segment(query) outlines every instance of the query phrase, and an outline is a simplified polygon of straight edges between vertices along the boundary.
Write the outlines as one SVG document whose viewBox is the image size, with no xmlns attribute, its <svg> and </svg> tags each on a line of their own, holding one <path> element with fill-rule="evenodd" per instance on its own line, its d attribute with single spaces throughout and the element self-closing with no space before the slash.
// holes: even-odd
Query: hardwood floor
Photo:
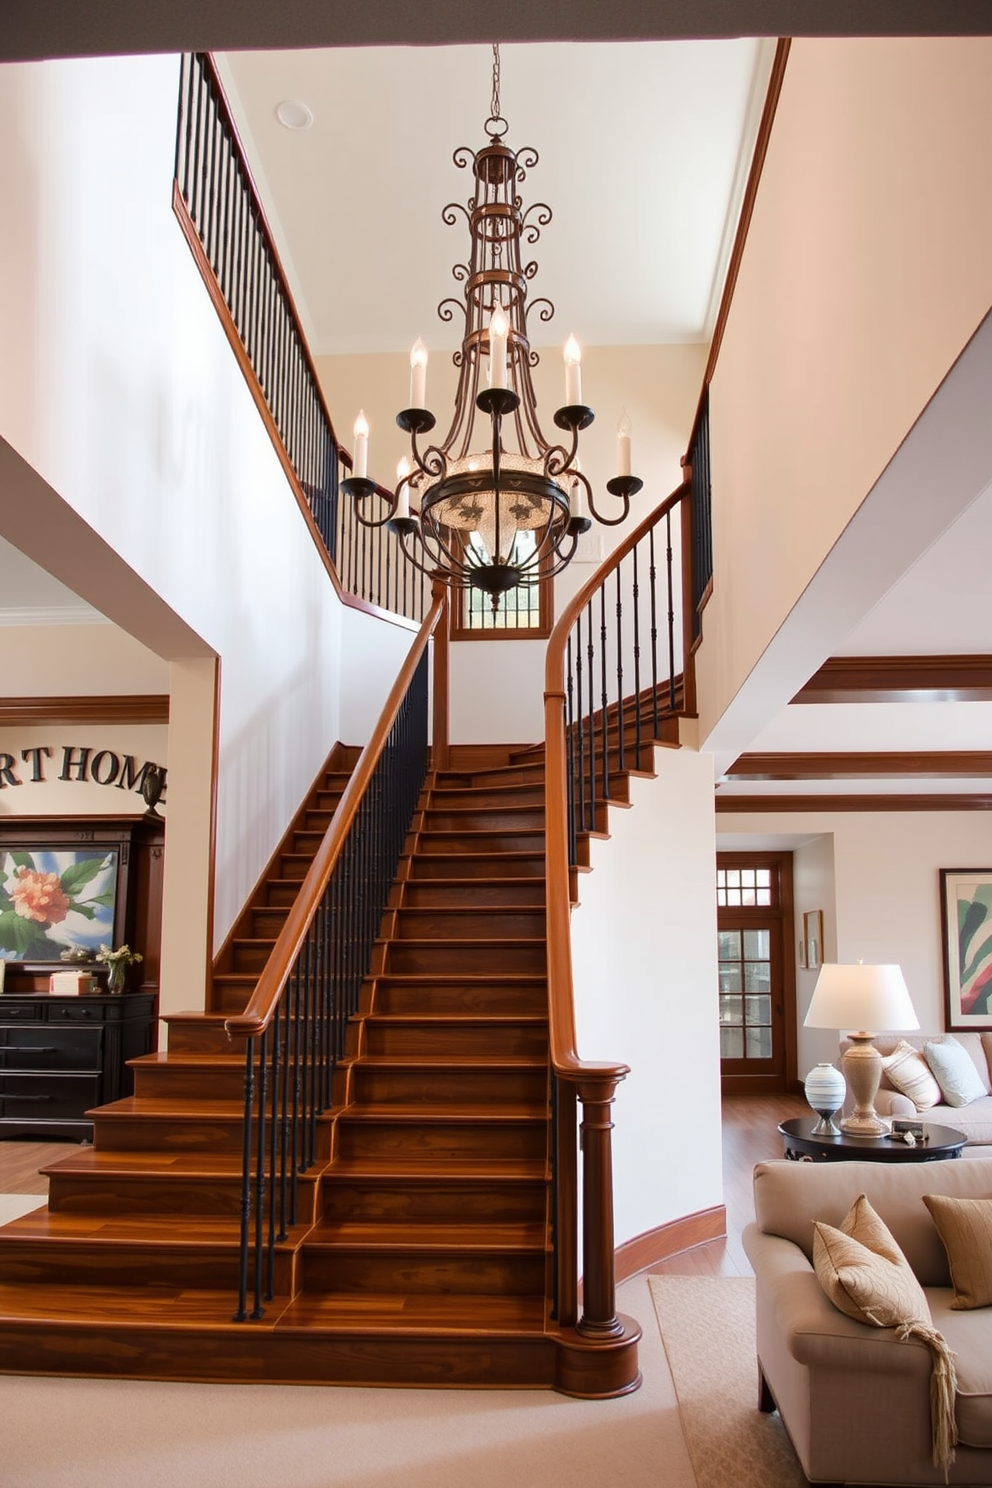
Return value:
<svg viewBox="0 0 992 1488">
<path fill-rule="evenodd" d="M 724 1197 L 727 1214 L 727 1237 L 685 1251 L 649 1269 L 658 1274 L 705 1275 L 753 1275 L 741 1244 L 741 1235 L 746 1224 L 754 1217 L 752 1175 L 755 1164 L 763 1160 L 782 1157 L 782 1140 L 777 1131 L 779 1122 L 809 1112 L 805 1100 L 797 1095 L 775 1096 L 736 1096 L 723 1098 Z"/>
<path fill-rule="evenodd" d="M 751 1275 L 751 1269 L 741 1246 L 741 1234 L 747 1222 L 753 1217 L 752 1170 L 758 1161 L 783 1155 L 777 1127 L 782 1120 L 807 1113 L 806 1103 L 800 1096 L 726 1096 L 723 1107 L 724 1187 L 728 1234 L 726 1239 L 709 1242 L 652 1267 L 652 1271 L 671 1274 Z M 0 1193 L 47 1194 L 48 1181 L 38 1170 L 82 1149 L 77 1143 L 38 1141 L 4 1141 L 0 1143 Z"/>
</svg>

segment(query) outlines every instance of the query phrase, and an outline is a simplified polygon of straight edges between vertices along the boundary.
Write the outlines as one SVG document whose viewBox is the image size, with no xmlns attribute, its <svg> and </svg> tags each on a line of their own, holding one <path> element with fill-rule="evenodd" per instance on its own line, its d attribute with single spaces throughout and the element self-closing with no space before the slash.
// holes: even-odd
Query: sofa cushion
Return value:
<svg viewBox="0 0 992 1488">
<path fill-rule="evenodd" d="M 958 1108 L 983 1097 L 987 1092 L 967 1051 L 955 1039 L 947 1038 L 939 1042 L 927 1042 L 924 1047 L 924 1055 L 943 1094 L 946 1104 Z"/>
<path fill-rule="evenodd" d="M 934 1323 L 956 1355 L 957 1388 L 955 1412 L 960 1443 L 976 1448 L 992 1449 L 992 1328 L 989 1316 L 980 1310 L 963 1311 L 954 1309 L 951 1291 L 937 1288 L 927 1291 Z"/>
<path fill-rule="evenodd" d="M 755 1218 L 762 1231 L 793 1241 L 812 1263 L 813 1221 L 820 1219 L 838 1227 L 858 1195 L 864 1193 L 899 1245 L 923 1286 L 951 1287 L 946 1253 L 931 1217 L 922 1201 L 923 1193 L 941 1193 L 956 1197 L 988 1197 L 992 1192 L 992 1156 L 969 1159 L 914 1163 L 841 1162 L 803 1163 L 780 1159 L 757 1164 L 754 1176 Z"/>
<path fill-rule="evenodd" d="M 813 1262 L 817 1277 L 826 1294 L 837 1308 L 856 1321 L 869 1323 L 878 1327 L 898 1327 L 911 1320 L 930 1321 L 930 1311 L 925 1294 L 902 1251 L 865 1196 L 861 1193 L 838 1228 L 822 1221 L 814 1221 Z"/>
<path fill-rule="evenodd" d="M 897 1090 L 911 1099 L 917 1111 L 923 1111 L 941 1102 L 941 1089 L 922 1053 L 904 1040 L 900 1040 L 893 1053 L 883 1057 L 883 1068 L 890 1084 Z"/>
<path fill-rule="evenodd" d="M 955 1295 L 952 1307 L 963 1310 L 992 1306 L 992 1198 L 956 1199 L 941 1195 L 926 1194 L 923 1200 L 930 1212 L 946 1250 Z"/>
</svg>

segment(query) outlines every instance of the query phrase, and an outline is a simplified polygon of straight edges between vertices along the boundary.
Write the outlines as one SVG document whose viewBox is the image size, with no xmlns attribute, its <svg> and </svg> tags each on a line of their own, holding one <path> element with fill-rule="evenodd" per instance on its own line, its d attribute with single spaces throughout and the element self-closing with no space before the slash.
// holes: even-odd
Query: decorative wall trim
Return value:
<svg viewBox="0 0 992 1488">
<path fill-rule="evenodd" d="M 813 812 L 830 813 L 841 812 L 974 811 L 992 809 L 992 793 L 956 794 L 900 794 L 882 795 L 875 793 L 852 795 L 724 795 L 717 791 L 715 799 L 716 814 L 742 813 L 759 814 L 774 812 L 806 813 Z"/>
<path fill-rule="evenodd" d="M 100 723 L 169 723 L 169 694 L 133 694 L 135 695 L 5 698 L 0 701 L 0 726 Z"/>
<path fill-rule="evenodd" d="M 949 776 L 979 777 L 992 776 L 992 752 L 976 751 L 846 752 L 743 753 L 727 771 L 727 778 L 735 780 L 787 780 L 865 778 L 945 778 Z"/>
<path fill-rule="evenodd" d="M 794 704 L 943 701 L 952 702 L 992 700 L 992 655 L 939 655 L 935 656 L 890 656 L 836 657 L 828 659 L 791 700 Z"/>
<path fill-rule="evenodd" d="M 71 607 L 17 607 L 9 606 L 0 608 L 0 626 L 14 627 L 29 626 L 56 626 L 107 625 L 111 624 L 107 617 L 93 607 L 82 603 Z"/>
<path fill-rule="evenodd" d="M 618 1247 L 615 1253 L 615 1282 L 619 1283 L 677 1254 L 709 1241 L 726 1237 L 726 1210 L 724 1204 L 685 1216 L 637 1236 Z"/>
</svg>

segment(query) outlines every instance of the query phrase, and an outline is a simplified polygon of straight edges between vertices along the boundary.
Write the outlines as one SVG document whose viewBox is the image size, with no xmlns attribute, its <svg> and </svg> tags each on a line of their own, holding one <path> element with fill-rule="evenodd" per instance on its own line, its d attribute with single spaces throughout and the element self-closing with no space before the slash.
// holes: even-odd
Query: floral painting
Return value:
<svg viewBox="0 0 992 1488">
<path fill-rule="evenodd" d="M 97 950 L 102 942 L 113 943 L 119 857 L 118 850 L 34 849 L 27 847 L 0 850 L 0 959 L 27 962 L 58 962 L 65 950 Z"/>
<path fill-rule="evenodd" d="M 945 960 L 946 1025 L 948 1029 L 992 1028 L 992 870 L 957 870 L 940 870 L 942 890 L 942 920 Z"/>
</svg>

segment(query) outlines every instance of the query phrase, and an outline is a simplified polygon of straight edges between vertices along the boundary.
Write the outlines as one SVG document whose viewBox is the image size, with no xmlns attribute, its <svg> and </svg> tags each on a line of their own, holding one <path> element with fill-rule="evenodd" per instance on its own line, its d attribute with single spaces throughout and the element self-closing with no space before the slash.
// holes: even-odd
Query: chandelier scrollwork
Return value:
<svg viewBox="0 0 992 1488">
<path fill-rule="evenodd" d="M 553 216 L 543 201 L 523 208 L 517 187 L 539 158 L 531 147 L 515 152 L 503 142 L 508 127 L 500 112 L 500 50 L 494 45 L 492 110 L 484 126 L 488 142 L 476 152 L 462 145 L 453 154 L 455 166 L 472 169 L 475 189 L 466 206 L 451 202 L 442 211 L 442 221 L 451 226 L 464 214 L 470 230 L 470 260 L 453 266 L 453 277 L 465 287 L 463 301 L 447 297 L 437 308 L 442 323 L 464 313 L 463 343 L 452 359 L 458 375 L 452 421 L 443 439 L 424 444 L 437 422 L 426 406 L 427 353 L 419 339 L 411 354 L 410 406 L 397 415 L 397 424 L 410 436 L 410 453 L 391 492 L 368 477 L 368 426 L 362 413 L 356 422 L 353 471 L 341 488 L 354 501 L 358 520 L 368 527 L 387 525 L 395 532 L 409 561 L 428 574 L 440 573 L 452 586 L 477 588 L 489 595 L 495 610 L 503 593 L 555 577 L 573 558 L 579 536 L 590 528 L 593 518 L 606 526 L 622 523 L 642 482 L 629 473 L 629 431 L 620 426 L 620 474 L 607 483 L 607 490 L 620 501 L 620 512 L 608 518 L 597 510 L 591 485 L 578 464 L 578 435 L 593 423 L 594 411 L 582 402 L 580 354 L 573 337 L 565 347 L 566 402 L 552 416 L 564 439 L 552 443 L 541 430 L 531 373 L 539 358 L 528 337 L 527 285 L 537 273 L 536 261 L 522 262 L 520 244 L 534 245 Z M 530 303 L 543 324 L 555 315 L 552 301 L 542 297 Z M 370 500 L 378 497 L 379 515 L 371 515 Z"/>
</svg>

